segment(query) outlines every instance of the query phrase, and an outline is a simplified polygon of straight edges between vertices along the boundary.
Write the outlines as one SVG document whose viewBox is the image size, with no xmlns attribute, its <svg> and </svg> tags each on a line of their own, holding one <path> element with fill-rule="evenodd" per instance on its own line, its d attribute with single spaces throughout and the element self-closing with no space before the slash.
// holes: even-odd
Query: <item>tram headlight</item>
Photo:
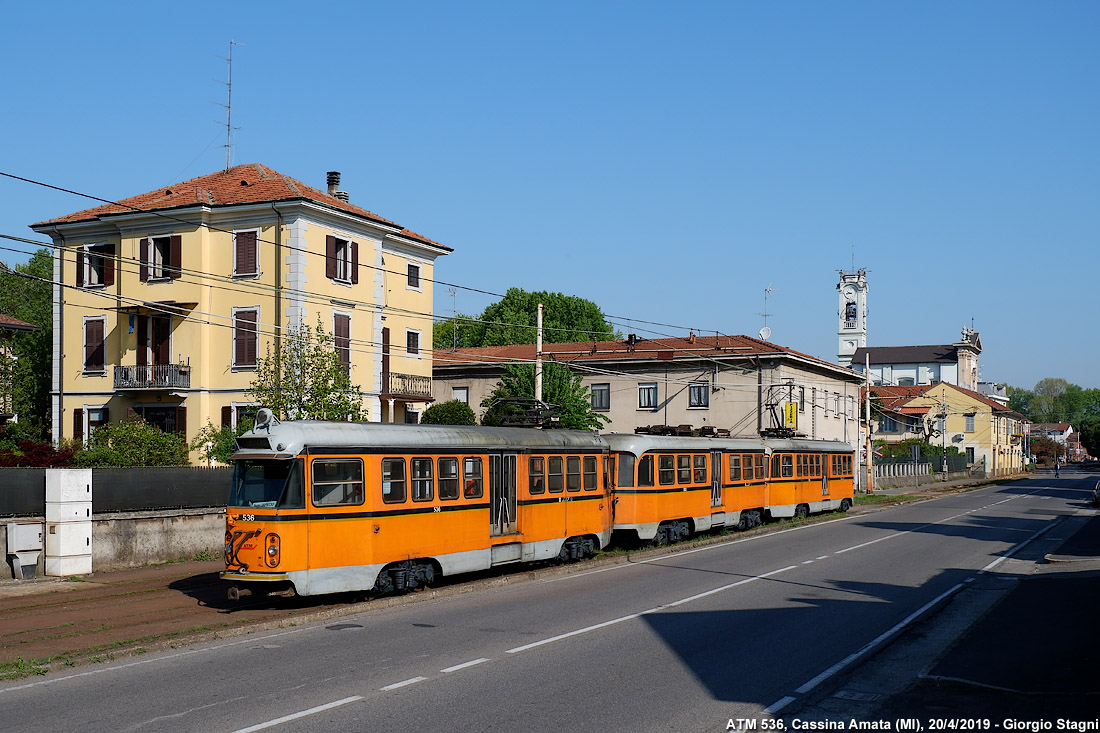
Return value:
<svg viewBox="0 0 1100 733">
<path fill-rule="evenodd" d="M 265 557 L 265 561 L 268 566 L 274 568 L 279 564 L 281 551 L 280 544 L 280 537 L 276 534 L 267 534 L 265 543 L 266 547 Z"/>
</svg>

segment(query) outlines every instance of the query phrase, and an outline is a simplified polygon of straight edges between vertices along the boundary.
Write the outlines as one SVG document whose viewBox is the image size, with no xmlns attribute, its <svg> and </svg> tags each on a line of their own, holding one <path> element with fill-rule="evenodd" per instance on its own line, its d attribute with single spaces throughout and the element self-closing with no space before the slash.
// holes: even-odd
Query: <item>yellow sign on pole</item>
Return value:
<svg viewBox="0 0 1100 733">
<path fill-rule="evenodd" d="M 798 402 L 787 402 L 784 406 L 784 428 L 797 429 L 798 411 Z"/>
</svg>

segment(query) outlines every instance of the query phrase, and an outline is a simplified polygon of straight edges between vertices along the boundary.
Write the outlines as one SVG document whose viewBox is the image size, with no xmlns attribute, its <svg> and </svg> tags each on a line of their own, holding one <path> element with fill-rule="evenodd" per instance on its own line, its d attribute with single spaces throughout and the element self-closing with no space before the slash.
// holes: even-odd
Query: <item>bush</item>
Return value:
<svg viewBox="0 0 1100 733">
<path fill-rule="evenodd" d="M 101 425 L 93 431 L 85 448 L 76 452 L 73 458 L 73 465 L 79 467 L 112 467 L 188 465 L 188 448 L 184 434 L 168 433 L 147 423 L 138 416 L 132 416 L 121 422 Z"/>
<path fill-rule="evenodd" d="M 454 425 L 476 425 L 476 418 L 474 412 L 467 404 L 458 400 L 453 400 L 433 405 L 424 411 L 420 419 L 421 424 Z"/>
<path fill-rule="evenodd" d="M 211 459 L 226 464 L 230 463 L 230 458 L 236 449 L 236 438 L 252 427 L 254 420 L 250 417 L 245 417 L 239 423 L 236 429 L 230 426 L 223 426 L 217 429 L 209 422 L 202 428 L 190 446 L 190 450 L 197 451 L 207 460 Z"/>
<path fill-rule="evenodd" d="M 51 444 L 37 441 L 19 440 L 14 445 L 6 442 L 0 446 L 0 467 L 40 467 L 53 468 L 68 467 L 71 463 L 74 451 L 73 447 L 54 448 Z"/>
</svg>

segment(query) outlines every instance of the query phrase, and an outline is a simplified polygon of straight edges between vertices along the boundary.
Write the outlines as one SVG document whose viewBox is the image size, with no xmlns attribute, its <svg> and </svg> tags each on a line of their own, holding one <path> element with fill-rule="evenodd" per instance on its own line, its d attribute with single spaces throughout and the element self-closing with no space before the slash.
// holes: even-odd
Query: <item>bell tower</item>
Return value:
<svg viewBox="0 0 1100 733">
<path fill-rule="evenodd" d="M 839 298 L 838 321 L 838 363 L 842 366 L 850 367 L 854 353 L 858 348 L 867 346 L 867 301 L 868 287 L 865 269 L 860 268 L 854 272 L 839 271 L 840 277 L 837 287 Z"/>
</svg>

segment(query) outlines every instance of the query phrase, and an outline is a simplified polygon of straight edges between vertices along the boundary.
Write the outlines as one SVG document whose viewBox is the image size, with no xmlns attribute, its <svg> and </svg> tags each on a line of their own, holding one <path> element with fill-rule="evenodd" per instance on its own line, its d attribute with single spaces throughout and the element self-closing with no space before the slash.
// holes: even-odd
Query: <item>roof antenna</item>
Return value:
<svg viewBox="0 0 1100 733">
<path fill-rule="evenodd" d="M 220 57 L 227 61 L 228 67 L 228 74 L 227 81 L 223 83 L 227 86 L 227 104 L 221 106 L 225 107 L 227 114 L 225 122 L 226 132 L 226 163 L 225 170 L 228 171 L 231 166 L 230 162 L 231 152 L 231 131 L 241 128 L 234 128 L 231 123 L 231 101 L 232 79 L 232 50 L 233 46 L 242 46 L 245 44 L 230 40 L 228 57 Z"/>
<path fill-rule="evenodd" d="M 771 287 L 771 282 L 764 290 L 764 312 L 756 314 L 764 317 L 764 327 L 759 331 L 758 336 L 760 339 L 766 341 L 770 338 L 772 331 L 767 324 L 767 320 L 770 314 L 767 311 L 767 307 L 768 297 L 771 292 L 779 290 Z"/>
</svg>

